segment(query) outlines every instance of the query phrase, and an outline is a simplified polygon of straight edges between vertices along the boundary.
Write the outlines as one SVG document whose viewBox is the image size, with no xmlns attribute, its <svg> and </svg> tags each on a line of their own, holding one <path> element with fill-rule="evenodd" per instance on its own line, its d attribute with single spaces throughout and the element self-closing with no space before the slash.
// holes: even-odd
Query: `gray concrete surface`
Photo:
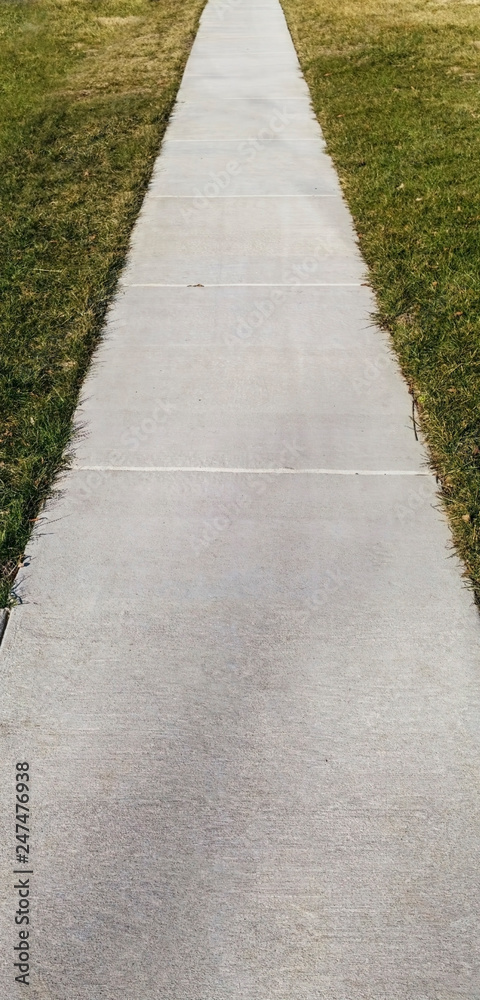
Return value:
<svg viewBox="0 0 480 1000">
<path fill-rule="evenodd" d="M 374 305 L 352 230 L 277 0 L 211 0 L 204 13 L 175 110 L 132 241 L 131 252 L 79 410 L 75 465 L 37 528 L 19 582 L 23 603 L 12 611 L 1 648 L 1 815 L 0 996 L 9 1000 L 26 990 L 15 982 L 14 764 L 29 760 L 32 774 L 31 998 L 44 1000 L 476 1000 L 480 995 L 478 936 L 480 631 L 423 453 L 412 432 L 409 398 L 386 339 L 369 318 Z"/>
</svg>

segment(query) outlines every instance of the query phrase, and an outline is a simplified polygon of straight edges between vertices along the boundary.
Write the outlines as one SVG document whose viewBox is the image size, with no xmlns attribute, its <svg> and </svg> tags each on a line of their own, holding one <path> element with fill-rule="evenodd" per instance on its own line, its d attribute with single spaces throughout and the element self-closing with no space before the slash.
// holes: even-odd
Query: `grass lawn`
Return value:
<svg viewBox="0 0 480 1000">
<path fill-rule="evenodd" d="M 32 523 L 62 461 L 62 452 L 68 441 L 78 391 L 100 331 L 106 305 L 114 285 L 186 61 L 205 0 L 0 0 L 0 154 L 1 158 L 0 339 L 0 608 L 8 601 L 11 581 L 23 552 Z"/>
<path fill-rule="evenodd" d="M 480 591 L 480 0 L 281 0 L 312 95 L 314 106 L 342 181 L 378 297 L 380 322 L 390 331 L 404 372 L 415 397 L 456 540 L 479 601 Z"/>
</svg>

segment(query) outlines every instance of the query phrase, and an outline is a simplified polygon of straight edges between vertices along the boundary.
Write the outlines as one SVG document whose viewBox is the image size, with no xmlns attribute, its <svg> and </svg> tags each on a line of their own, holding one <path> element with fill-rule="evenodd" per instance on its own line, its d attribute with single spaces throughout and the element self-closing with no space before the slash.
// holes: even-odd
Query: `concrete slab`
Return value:
<svg viewBox="0 0 480 1000">
<path fill-rule="evenodd" d="M 233 12 L 237 11 L 240 14 L 253 9 L 254 11 L 267 10 L 275 17 L 279 17 L 279 7 L 275 0 L 245 0 L 212 0 L 204 10 L 202 17 L 202 25 L 210 18 L 228 12 Z"/>
<path fill-rule="evenodd" d="M 340 199 L 296 198 L 256 198 L 207 200 L 208 210 L 198 211 L 197 199 L 156 199 L 147 195 L 132 238 L 132 254 L 123 277 L 124 285 L 157 283 L 161 284 L 260 283 L 297 284 L 303 280 L 306 284 L 331 283 L 361 283 L 365 278 L 365 268 L 355 245 L 351 220 L 344 204 Z"/>
<path fill-rule="evenodd" d="M 230 35 L 235 33 L 241 39 L 247 37 L 256 36 L 260 38 L 268 38 L 272 39 L 276 37 L 285 44 L 284 22 L 281 17 L 276 18 L 264 11 L 250 12 L 248 17 L 231 15 L 227 16 L 223 19 L 211 18 L 205 21 L 202 27 L 207 31 L 210 36 L 223 33 Z"/>
<path fill-rule="evenodd" d="M 259 33 L 285 29 L 285 20 L 281 10 L 271 5 L 252 5 L 238 6 L 230 3 L 210 9 L 205 9 L 201 21 L 201 27 L 208 29 L 219 26 L 226 28 L 230 31 L 234 31 L 238 28 L 249 29 L 252 34 L 256 34 L 256 28 Z"/>
<path fill-rule="evenodd" d="M 248 98 L 220 103 L 214 99 L 200 98 L 196 95 L 195 99 L 190 101 L 179 100 L 174 108 L 167 135 L 169 141 L 184 140 L 205 140 L 220 139 L 224 141 L 265 141 L 269 138 L 276 139 L 279 133 L 284 139 L 313 140 L 318 141 L 321 133 L 310 106 L 305 100 L 280 98 L 277 100 Z"/>
<path fill-rule="evenodd" d="M 299 468 L 423 469 L 422 456 L 414 437 L 409 398 L 401 383 L 387 343 L 366 322 L 365 304 L 374 305 L 367 290 L 310 288 L 260 289 L 255 307 L 249 289 L 181 289 L 165 288 L 129 289 L 111 315 L 105 344 L 97 358 L 94 376 L 86 381 L 79 419 L 85 428 L 98 427 L 96 435 L 87 434 L 77 447 L 77 462 L 88 465 L 215 466 L 269 467 L 286 464 Z M 100 369 L 102 376 L 102 396 L 94 391 Z M 373 437 L 371 431 L 373 414 L 380 431 Z"/>
<path fill-rule="evenodd" d="M 423 456 L 410 427 L 410 400 L 385 337 L 371 322 L 374 304 L 347 212 L 296 64 L 291 62 L 291 40 L 277 0 L 209 0 L 132 245 L 130 256 L 79 411 L 76 465 L 35 530 L 17 585 L 22 601 L 10 614 L 0 653 L 0 871 L 2 882 L 0 996 L 13 1000 L 23 988 L 14 981 L 16 886 L 13 816 L 15 762 L 28 761 L 31 769 L 31 966 L 29 995 L 36 1000 L 470 1000 L 480 993 L 476 945 L 480 900 L 475 880 L 479 849 L 480 629 Z M 227 190 L 210 195 L 204 188 L 229 155 L 242 161 Z M 278 64 L 264 56 L 278 46 Z"/>
<path fill-rule="evenodd" d="M 251 55 L 247 54 L 210 52 L 204 56 L 191 56 L 183 79 L 182 92 L 186 100 L 185 89 L 186 85 L 192 78 L 196 79 L 200 76 L 209 79 L 217 77 L 233 79 L 246 76 L 257 77 L 259 60 L 262 59 L 262 76 L 280 72 L 293 73 L 296 78 L 298 74 L 298 61 L 294 49 L 289 47 L 280 52 L 268 51 L 264 50 Z"/>
<path fill-rule="evenodd" d="M 281 13 L 278 6 L 274 0 L 263 0 L 263 3 L 258 0 L 213 0 L 204 10 L 202 16 L 202 25 L 207 24 L 210 20 L 218 18 L 224 19 L 226 15 L 236 14 L 241 17 L 252 12 L 257 13 L 264 12 L 268 12 L 272 19 L 282 20 Z"/>
<path fill-rule="evenodd" d="M 212 140 L 197 143 L 193 151 L 191 141 L 167 141 L 163 148 L 169 155 L 158 159 L 150 187 L 153 196 L 188 196 L 198 198 L 200 211 L 205 207 L 204 200 L 216 197 L 266 196 L 340 196 L 340 188 L 336 174 L 328 159 L 322 156 L 324 145 L 320 138 L 307 143 L 281 138 L 282 123 L 278 121 L 276 142 L 269 129 L 264 140 L 260 137 L 250 142 Z"/>
<path fill-rule="evenodd" d="M 281 59 L 295 55 L 295 51 L 291 38 L 286 38 L 283 29 L 277 30 L 274 34 L 254 35 L 246 33 L 232 33 L 222 29 L 209 30 L 205 28 L 202 32 L 203 39 L 201 56 L 192 54 L 188 63 L 187 72 L 189 72 L 193 64 L 201 60 L 204 64 L 208 58 L 220 58 L 224 59 L 229 56 L 237 58 L 241 56 L 268 58 L 273 58 L 277 52 Z"/>
<path fill-rule="evenodd" d="M 434 484 L 401 479 L 267 477 L 253 485 L 250 477 L 108 475 L 86 499 L 81 493 L 89 484 L 76 474 L 31 551 L 27 605 L 16 610 L 3 655 L 4 677 L 16 675 L 16 691 L 3 701 L 9 760 L 21 755 L 36 761 L 36 927 L 38 974 L 53 996 L 120 996 L 164 997 L 280 996 L 315 997 L 319 980 L 332 998 L 379 996 L 388 977 L 393 997 L 420 990 L 433 997 L 447 984 L 451 997 L 465 995 L 472 980 L 467 960 L 476 922 L 480 896 L 471 890 L 471 842 L 478 816 L 479 796 L 475 772 L 465 765 L 478 755 L 478 634 L 466 595 L 445 550 L 446 532 L 432 509 Z M 465 956 L 463 969 L 449 965 L 452 952 Z M 77 835 L 66 839 L 65 815 Z M 142 914 L 148 909 L 148 946 Z"/>
<path fill-rule="evenodd" d="M 290 69 L 272 71 L 264 75 L 260 70 L 248 77 L 240 75 L 234 76 L 230 75 L 221 80 L 221 85 L 224 90 L 224 99 L 228 100 L 252 98 L 264 98 L 276 100 L 287 98 L 291 99 L 303 97 L 308 100 L 308 90 L 298 68 L 295 73 Z M 182 88 L 182 98 L 186 100 L 202 98 L 214 98 L 218 96 L 219 77 L 213 74 L 206 75 L 190 73 L 184 77 Z"/>
<path fill-rule="evenodd" d="M 126 638 L 117 634 L 119 614 L 130 612 L 129 633 L 138 634 L 136 614 L 144 621 L 151 609 L 139 607 L 148 593 L 154 622 L 163 609 L 188 614 L 212 601 L 224 601 L 240 613 L 243 600 L 259 601 L 259 607 L 283 608 L 287 626 L 290 606 L 303 610 L 324 583 L 328 600 L 313 613 L 308 628 L 316 638 L 321 634 L 331 650 L 335 649 L 350 677 L 361 683 L 364 666 L 343 643 L 342 618 L 360 622 L 370 640 L 381 644 L 380 660 L 387 658 L 385 681 L 395 683 L 395 669 L 406 670 L 410 679 L 421 674 L 421 662 L 436 666 L 438 685 L 454 689 L 454 678 L 439 660 L 433 637 L 438 633 L 452 654 L 454 640 L 465 655 L 454 671 L 458 681 L 457 698 L 476 667 L 470 656 L 478 652 L 479 630 L 465 629 L 473 599 L 459 583 L 459 572 L 436 501 L 435 481 L 430 477 L 357 476 L 214 474 L 203 472 L 117 472 L 101 477 L 95 490 L 89 488 L 87 472 L 72 472 L 62 496 L 52 503 L 30 548 L 29 566 L 21 572 L 20 589 L 28 600 L 11 617 L 33 623 L 29 641 L 49 631 L 48 621 L 57 623 L 59 641 L 70 643 L 75 634 L 81 635 L 74 661 L 82 662 L 93 682 L 95 663 L 90 658 L 92 648 L 114 651 Z M 102 713 L 91 682 L 67 694 L 72 712 L 75 698 L 101 721 Z M 129 716 L 130 706 L 124 702 L 123 685 L 132 685 L 130 671 L 122 671 L 112 688 L 108 706 Z M 332 689 L 340 682 L 320 649 L 306 649 L 318 665 L 313 684 L 328 676 Z M 397 660 L 398 648 L 385 649 L 391 627 L 406 654 L 414 635 L 418 657 L 416 663 Z M 209 544 L 199 544 L 205 524 L 223 512 L 230 520 Z M 163 662 L 163 635 L 158 633 L 149 671 L 155 689 L 167 679 L 153 676 Z M 43 651 L 17 683 L 23 697 L 40 665 L 47 669 Z M 383 698 L 383 686 L 370 663 L 364 667 L 374 697 Z M 16 626 L 8 625 L 2 663 L 8 667 Z M 146 686 L 138 691 L 139 704 L 147 703 L 155 716 L 157 711 Z M 36 622 L 37 602 L 48 598 L 48 613 L 43 622 Z M 205 634 L 217 635 L 217 617 L 210 622 L 200 615 Z M 197 659 L 195 648 L 178 648 L 175 659 Z M 336 569 L 339 583 L 333 602 L 327 575 Z M 47 700 L 39 709 L 51 719 L 58 709 Z M 67 586 L 69 567 L 76 566 L 75 587 Z M 440 616 L 436 623 L 429 616 L 433 597 Z M 102 635 L 90 630 L 91 614 L 96 623 L 102 622 Z M 220 643 L 213 657 L 221 663 L 225 653 Z M 119 532 L 113 512 L 121 513 L 123 531 Z M 100 691 L 109 680 L 98 674 L 96 681 Z M 61 676 L 69 677 L 72 664 L 65 662 Z M 450 727 L 448 713 L 437 725 Z M 294 635 L 303 642 L 303 625 L 297 635 L 293 618 Z M 411 633 L 403 628 L 407 609 Z M 167 655 L 164 668 L 170 677 L 171 664 Z M 440 585 L 433 591 L 432 571 Z M 158 539 L 158 548 L 152 552 L 152 538 Z M 275 685 L 275 651 L 271 681 Z M 239 646 L 237 655 L 251 657 Z M 15 698 L 5 702 L 15 711 Z M 480 739 L 477 729 L 470 736 Z"/>
</svg>

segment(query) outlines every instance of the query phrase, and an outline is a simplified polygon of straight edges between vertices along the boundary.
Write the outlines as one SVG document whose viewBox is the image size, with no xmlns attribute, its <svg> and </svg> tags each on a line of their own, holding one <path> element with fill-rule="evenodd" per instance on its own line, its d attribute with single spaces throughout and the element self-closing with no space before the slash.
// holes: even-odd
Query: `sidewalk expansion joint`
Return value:
<svg viewBox="0 0 480 1000">
<path fill-rule="evenodd" d="M 241 282 L 189 284 L 183 283 L 145 283 L 124 283 L 122 287 L 141 288 L 151 287 L 160 288 L 186 288 L 193 287 L 197 288 L 246 287 L 259 287 L 264 288 L 277 287 L 294 288 L 303 287 L 314 288 L 318 287 L 325 288 L 350 288 L 371 287 L 365 282 L 353 282 L 333 283 L 329 282 L 307 283 L 294 282 L 278 283 L 271 282 L 259 283 L 246 283 Z"/>
<path fill-rule="evenodd" d="M 246 143 L 254 141 L 254 137 L 249 137 L 226 139 L 220 136 L 212 136 L 201 138 L 174 138 L 166 137 L 164 140 L 164 145 L 167 143 L 200 143 L 204 144 L 217 142 L 223 145 L 227 143 Z M 284 143 L 312 142 L 320 143 L 325 151 L 324 141 L 320 135 L 316 137 L 291 139 L 280 137 L 262 137 L 258 142 L 282 142 Z"/>
<path fill-rule="evenodd" d="M 430 471 L 422 470 L 361 470 L 339 469 L 305 468 L 296 469 L 287 467 L 273 468 L 227 467 L 153 466 L 122 466 L 100 465 L 78 465 L 72 467 L 70 471 L 76 472 L 89 471 L 93 472 L 186 473 L 241 474 L 266 475 L 307 475 L 330 476 L 358 476 L 369 477 L 373 476 L 418 477 L 426 477 L 431 475 Z"/>
<path fill-rule="evenodd" d="M 200 197 L 205 197 L 209 200 L 217 200 L 221 199 L 225 200 L 246 199 L 256 200 L 270 198 L 279 200 L 284 199 L 313 199 L 317 198 L 322 199 L 341 199 L 340 193 L 330 193 L 328 194 L 302 194 L 292 195 L 276 194 L 246 195 L 218 195 L 210 196 L 206 195 Z M 176 200 L 190 200 L 197 201 L 200 195 L 183 195 L 155 194 L 151 193 L 150 197 L 155 200 L 163 199 Z"/>
</svg>

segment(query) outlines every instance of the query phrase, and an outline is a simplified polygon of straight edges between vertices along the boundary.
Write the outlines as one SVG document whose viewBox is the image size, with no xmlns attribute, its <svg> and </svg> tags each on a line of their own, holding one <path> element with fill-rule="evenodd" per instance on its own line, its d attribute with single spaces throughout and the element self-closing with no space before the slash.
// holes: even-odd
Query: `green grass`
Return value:
<svg viewBox="0 0 480 1000">
<path fill-rule="evenodd" d="M 479 599 L 480 587 L 480 4 L 477 0 L 281 0 L 312 95 L 313 102 L 353 214 L 362 251 L 368 263 L 379 306 L 379 321 L 390 331 L 404 373 L 415 397 L 457 546 Z"/>
<path fill-rule="evenodd" d="M 129 234 L 140 205 L 205 0 L 43 0 L 19 2 L 0 0 L 0 151 L 1 161 L 0 190 L 2 223 L 0 257 L 0 607 L 9 601 L 10 587 L 32 525 L 62 463 L 62 454 L 71 434 L 71 422 L 79 388 L 98 338 L 106 307 L 125 256 Z"/>
</svg>

